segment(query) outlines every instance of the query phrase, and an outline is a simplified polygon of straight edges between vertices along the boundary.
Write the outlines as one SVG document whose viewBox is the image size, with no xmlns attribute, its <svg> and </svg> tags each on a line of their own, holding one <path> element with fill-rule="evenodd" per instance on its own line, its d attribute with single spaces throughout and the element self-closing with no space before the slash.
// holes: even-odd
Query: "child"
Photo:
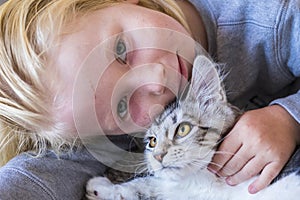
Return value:
<svg viewBox="0 0 300 200">
<path fill-rule="evenodd" d="M 4 199 L 14 198 L 47 199 L 81 199 L 84 193 L 84 185 L 90 177 L 102 174 L 106 167 L 99 162 L 81 145 L 82 139 L 90 134 L 102 132 L 109 135 L 115 135 L 140 131 L 149 124 L 154 116 L 180 93 L 191 73 L 192 52 L 187 51 L 191 46 L 190 35 L 219 63 L 224 63 L 224 71 L 228 72 L 225 82 L 229 100 L 240 108 L 249 109 L 238 121 L 219 148 L 219 152 L 226 152 L 226 154 L 216 154 L 209 169 L 220 176 L 226 176 L 229 184 L 234 185 L 261 172 L 258 180 L 249 186 L 249 192 L 254 193 L 266 187 L 281 170 L 300 142 L 300 120 L 298 87 L 291 84 L 300 76 L 299 65 L 296 60 L 299 55 L 296 32 L 299 22 L 299 4 L 296 0 L 287 2 L 276 1 L 255 3 L 238 1 L 229 5 L 223 1 L 183 1 L 163 0 L 159 1 L 139 0 L 120 1 L 112 0 L 11 0 L 1 6 L 0 26 L 1 30 L 1 89 L 0 114 L 1 118 L 0 155 L 4 165 L 0 170 L 0 196 Z M 127 150 L 131 138 L 124 135 L 110 137 L 119 146 Z"/>
</svg>

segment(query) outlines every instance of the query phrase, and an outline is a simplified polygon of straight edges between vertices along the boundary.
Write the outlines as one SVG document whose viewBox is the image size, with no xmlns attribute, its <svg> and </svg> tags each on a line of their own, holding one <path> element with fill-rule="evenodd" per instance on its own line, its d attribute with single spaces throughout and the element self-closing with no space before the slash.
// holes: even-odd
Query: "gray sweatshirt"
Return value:
<svg viewBox="0 0 300 200">
<path fill-rule="evenodd" d="M 216 61 L 224 65 L 224 70 L 227 76 L 225 80 L 225 85 L 229 100 L 234 104 L 246 110 L 262 107 L 270 104 L 281 104 L 300 124 L 300 64 L 299 60 L 300 56 L 300 0 L 276 0 L 268 1 L 234 0 L 230 1 L 224 0 L 190 0 L 198 10 L 203 19 L 208 37 L 209 53 Z"/>
</svg>

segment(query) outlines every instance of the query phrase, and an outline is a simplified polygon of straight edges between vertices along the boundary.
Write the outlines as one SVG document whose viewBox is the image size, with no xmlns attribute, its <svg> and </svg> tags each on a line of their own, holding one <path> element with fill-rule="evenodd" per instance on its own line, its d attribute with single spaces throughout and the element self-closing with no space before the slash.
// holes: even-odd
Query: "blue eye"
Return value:
<svg viewBox="0 0 300 200">
<path fill-rule="evenodd" d="M 127 62 L 127 49 L 125 41 L 121 38 L 118 38 L 115 46 L 115 54 L 116 60 L 122 64 L 126 64 Z"/>
<path fill-rule="evenodd" d="M 117 113 L 120 118 L 124 118 L 127 114 L 128 113 L 127 98 L 125 97 L 123 97 L 119 102 L 117 106 Z"/>
</svg>

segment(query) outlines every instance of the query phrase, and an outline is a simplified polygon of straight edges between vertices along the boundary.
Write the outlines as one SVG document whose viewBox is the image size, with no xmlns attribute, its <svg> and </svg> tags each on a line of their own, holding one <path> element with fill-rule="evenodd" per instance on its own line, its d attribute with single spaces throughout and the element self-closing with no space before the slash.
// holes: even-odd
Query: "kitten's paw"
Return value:
<svg viewBox="0 0 300 200">
<path fill-rule="evenodd" d="M 86 195 L 87 199 L 92 200 L 121 200 L 122 198 L 120 194 L 117 194 L 119 193 L 115 191 L 115 185 L 108 179 L 104 177 L 96 177 L 89 180 L 86 187 Z"/>
</svg>

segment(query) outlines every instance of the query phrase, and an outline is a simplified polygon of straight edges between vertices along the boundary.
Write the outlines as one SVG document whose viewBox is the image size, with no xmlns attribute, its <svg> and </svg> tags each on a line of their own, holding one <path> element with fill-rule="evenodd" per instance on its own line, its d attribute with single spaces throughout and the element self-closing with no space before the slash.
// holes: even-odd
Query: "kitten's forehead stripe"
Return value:
<svg viewBox="0 0 300 200">
<path fill-rule="evenodd" d="M 204 137 L 206 136 L 201 136 L 199 137 L 198 137 L 196 141 L 198 142 L 196 143 L 200 143 L 199 144 L 203 142 L 204 141 Z"/>
<path fill-rule="evenodd" d="M 160 124 L 162 122 L 175 111 L 178 106 L 178 103 L 176 102 L 168 106 L 162 115 L 157 119 L 157 123 Z"/>
<path fill-rule="evenodd" d="M 175 124 L 177 121 L 177 115 L 173 115 L 175 116 L 172 116 L 172 122 Z"/>
<path fill-rule="evenodd" d="M 206 131 L 208 130 L 204 131 L 200 129 L 198 130 L 202 132 L 201 133 L 198 137 L 199 138 L 197 138 L 199 142 L 202 142 L 206 139 L 208 131 Z"/>
<path fill-rule="evenodd" d="M 196 119 L 194 118 L 196 117 L 191 114 L 185 114 L 184 113 L 183 118 L 194 119 Z"/>
<path fill-rule="evenodd" d="M 167 128 L 165 132 L 165 137 L 168 138 L 169 134 L 169 130 Z"/>
</svg>

